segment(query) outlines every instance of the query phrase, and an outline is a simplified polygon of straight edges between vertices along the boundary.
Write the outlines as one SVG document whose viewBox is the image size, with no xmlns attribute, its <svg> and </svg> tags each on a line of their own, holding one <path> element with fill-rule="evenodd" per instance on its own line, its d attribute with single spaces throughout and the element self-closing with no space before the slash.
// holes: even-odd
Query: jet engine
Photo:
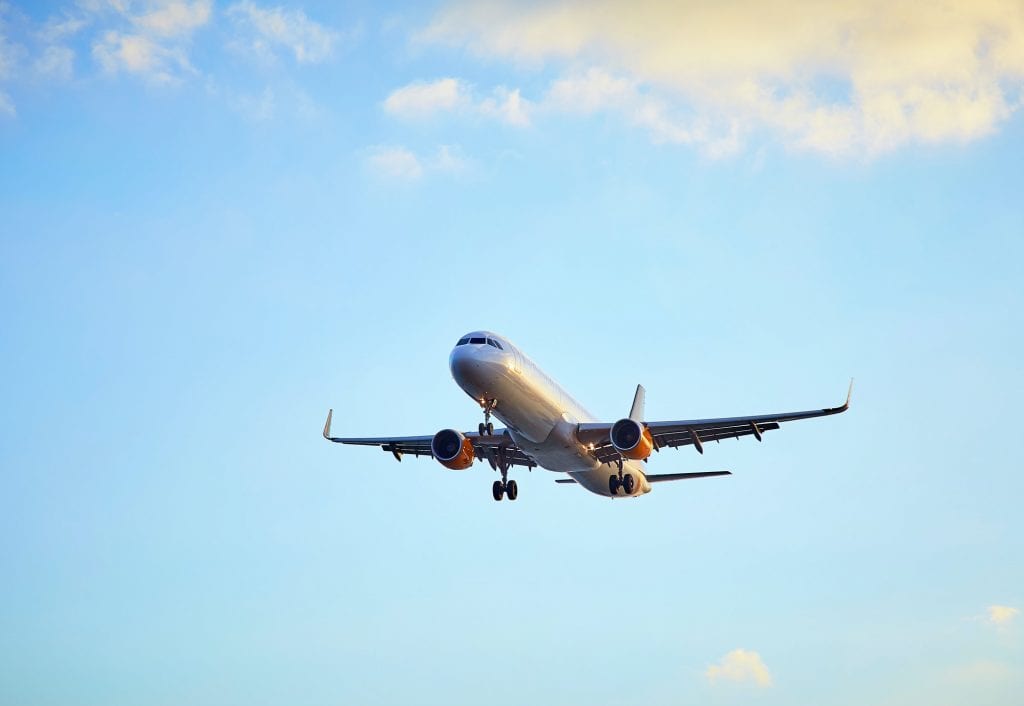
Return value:
<svg viewBox="0 0 1024 706">
<path fill-rule="evenodd" d="M 458 431 L 451 429 L 444 429 L 435 434 L 431 442 L 431 451 L 434 457 L 445 467 L 452 470 L 465 470 L 473 464 L 474 458 L 474 448 L 471 441 Z"/>
<path fill-rule="evenodd" d="M 624 457 L 633 460 L 644 460 L 649 457 L 654 447 L 653 439 L 648 428 L 635 420 L 628 418 L 624 418 L 613 424 L 610 434 L 611 445 Z"/>
</svg>

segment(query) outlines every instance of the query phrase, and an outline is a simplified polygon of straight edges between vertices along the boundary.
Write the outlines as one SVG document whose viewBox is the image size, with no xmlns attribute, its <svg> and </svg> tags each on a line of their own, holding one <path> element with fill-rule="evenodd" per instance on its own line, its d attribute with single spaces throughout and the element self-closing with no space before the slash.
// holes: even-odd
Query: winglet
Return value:
<svg viewBox="0 0 1024 706">
<path fill-rule="evenodd" d="M 629 419 L 642 424 L 643 422 L 645 402 L 645 388 L 641 385 L 638 384 L 634 399 L 629 416 Z"/>
<path fill-rule="evenodd" d="M 849 409 L 854 380 L 852 377 L 850 381 L 846 398 L 842 404 L 836 407 L 827 408 L 822 410 L 820 414 L 827 415 L 842 413 Z"/>
<path fill-rule="evenodd" d="M 331 440 L 330 432 L 332 417 L 333 409 L 329 409 L 323 432 L 324 439 Z"/>
</svg>

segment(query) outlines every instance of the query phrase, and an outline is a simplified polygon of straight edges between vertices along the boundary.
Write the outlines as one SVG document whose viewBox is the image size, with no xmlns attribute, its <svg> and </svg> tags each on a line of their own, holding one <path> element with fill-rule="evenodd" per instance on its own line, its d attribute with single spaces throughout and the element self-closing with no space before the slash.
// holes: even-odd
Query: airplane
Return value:
<svg viewBox="0 0 1024 706">
<path fill-rule="evenodd" d="M 691 445 L 702 455 L 706 443 L 751 435 L 760 442 L 766 432 L 778 429 L 780 423 L 841 413 L 849 409 L 852 380 L 844 403 L 837 407 L 786 413 L 723 418 L 668 421 L 645 421 L 645 388 L 638 384 L 629 415 L 614 422 L 602 422 L 589 413 L 507 338 L 488 331 L 474 331 L 460 338 L 449 356 L 449 367 L 456 384 L 482 408 L 485 417 L 474 433 L 445 428 L 431 436 L 352 438 L 330 436 L 333 410 L 329 410 L 323 432 L 324 438 L 334 443 L 381 447 L 401 462 L 403 455 L 430 456 L 447 469 L 468 470 L 476 460 L 485 461 L 502 476 L 492 484 L 492 499 L 516 501 L 519 486 L 507 474 L 512 467 L 543 468 L 561 474 L 555 483 L 576 484 L 597 495 L 613 498 L 638 497 L 651 491 L 653 484 L 669 481 L 730 475 L 731 471 L 705 471 L 659 474 L 648 474 L 644 462 L 663 449 Z M 494 428 L 492 415 L 505 424 L 505 428 Z"/>
</svg>

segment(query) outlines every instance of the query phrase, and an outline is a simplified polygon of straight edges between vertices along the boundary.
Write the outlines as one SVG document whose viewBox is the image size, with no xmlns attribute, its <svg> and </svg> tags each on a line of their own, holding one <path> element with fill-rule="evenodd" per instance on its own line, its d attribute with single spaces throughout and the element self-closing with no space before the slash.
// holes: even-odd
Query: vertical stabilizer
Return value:
<svg viewBox="0 0 1024 706">
<path fill-rule="evenodd" d="M 643 423 L 645 400 L 645 390 L 642 385 L 638 385 L 636 391 L 635 395 L 629 416 L 630 419 L 638 423 Z"/>
</svg>

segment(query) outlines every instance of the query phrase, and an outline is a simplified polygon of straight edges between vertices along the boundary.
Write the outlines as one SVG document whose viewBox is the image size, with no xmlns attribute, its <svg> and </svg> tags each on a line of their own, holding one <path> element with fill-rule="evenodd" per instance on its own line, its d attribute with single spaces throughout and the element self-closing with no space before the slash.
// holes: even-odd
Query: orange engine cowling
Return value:
<svg viewBox="0 0 1024 706">
<path fill-rule="evenodd" d="M 648 458 L 653 450 L 654 444 L 650 431 L 646 426 L 630 418 L 624 418 L 613 424 L 610 434 L 610 440 L 613 446 L 623 457 L 633 460 L 644 460 Z"/>
<path fill-rule="evenodd" d="M 474 458 L 474 448 L 471 441 L 458 431 L 451 429 L 444 429 L 435 434 L 431 442 L 431 451 L 434 457 L 444 466 L 452 470 L 465 470 L 473 464 Z"/>
</svg>

